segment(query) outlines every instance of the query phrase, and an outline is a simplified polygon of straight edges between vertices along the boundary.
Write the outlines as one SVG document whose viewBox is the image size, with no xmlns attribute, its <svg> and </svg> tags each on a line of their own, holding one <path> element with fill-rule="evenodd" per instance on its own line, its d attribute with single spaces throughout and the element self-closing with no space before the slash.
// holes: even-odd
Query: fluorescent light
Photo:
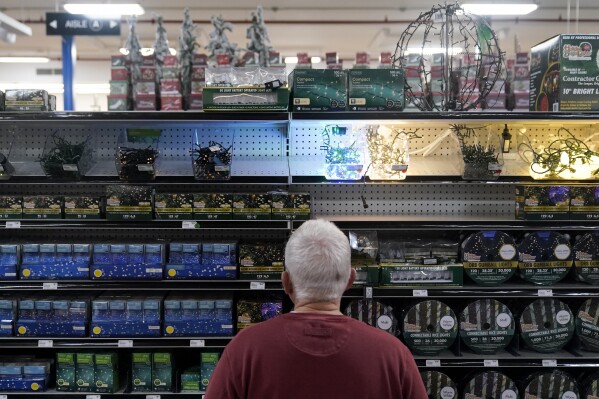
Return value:
<svg viewBox="0 0 599 399">
<path fill-rule="evenodd" d="M 539 7 L 535 4 L 529 3 L 524 4 L 510 3 L 498 4 L 500 3 L 489 4 L 473 3 L 471 4 L 462 4 L 462 9 L 473 14 L 484 15 L 525 15 L 534 11 Z"/>
<path fill-rule="evenodd" d="M 145 56 L 154 54 L 154 49 L 152 48 L 140 48 L 140 53 Z M 121 48 L 120 47 L 119 52 L 124 55 L 128 55 L 128 50 L 125 48 Z M 174 55 L 173 56 L 177 54 L 177 50 L 173 48 L 169 48 L 170 55 Z"/>
<path fill-rule="evenodd" d="M 426 47 L 422 48 L 416 47 L 411 47 L 407 49 L 406 54 L 420 54 L 424 55 L 441 54 L 445 54 L 446 49 L 442 47 Z M 464 48 L 458 47 L 449 47 L 449 55 L 456 55 L 462 52 Z"/>
<path fill-rule="evenodd" d="M 321 57 L 315 56 L 313 57 L 311 57 L 311 63 L 316 64 L 316 63 L 320 63 L 321 61 Z"/>
<path fill-rule="evenodd" d="M 51 60 L 50 59 L 46 57 L 0 57 L 0 63 L 47 63 Z"/>
<path fill-rule="evenodd" d="M 64 5 L 64 9 L 71 14 L 83 14 L 98 17 L 114 17 L 124 15 L 135 15 L 137 16 L 142 15 L 146 12 L 141 5 L 135 3 L 121 4 L 80 4 L 70 3 Z"/>
<path fill-rule="evenodd" d="M 285 57 L 284 60 L 285 64 L 294 64 L 298 62 L 298 57 L 294 56 L 288 56 L 290 57 Z"/>
</svg>

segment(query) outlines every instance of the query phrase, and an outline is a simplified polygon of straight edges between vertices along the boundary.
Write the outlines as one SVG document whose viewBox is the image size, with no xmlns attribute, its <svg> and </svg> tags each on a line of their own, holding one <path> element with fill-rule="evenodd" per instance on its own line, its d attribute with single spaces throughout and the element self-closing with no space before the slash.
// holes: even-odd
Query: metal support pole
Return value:
<svg viewBox="0 0 599 399">
<path fill-rule="evenodd" d="M 73 83 L 76 60 L 76 48 L 74 38 L 74 36 L 66 36 L 62 36 L 62 69 L 64 92 L 64 111 L 73 111 L 74 109 Z"/>
</svg>

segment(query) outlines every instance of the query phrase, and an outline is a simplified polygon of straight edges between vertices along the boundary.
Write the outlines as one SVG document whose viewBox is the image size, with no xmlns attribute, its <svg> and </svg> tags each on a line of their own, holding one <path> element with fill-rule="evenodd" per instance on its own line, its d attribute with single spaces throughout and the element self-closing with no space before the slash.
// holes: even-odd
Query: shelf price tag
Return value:
<svg viewBox="0 0 599 399">
<path fill-rule="evenodd" d="M 42 289 L 45 290 L 57 290 L 58 288 L 58 283 L 54 282 L 46 282 L 42 284 Z"/>
<path fill-rule="evenodd" d="M 133 340 L 118 340 L 117 346 L 120 348 L 133 347 Z"/>
<path fill-rule="evenodd" d="M 413 296 L 416 297 L 428 297 L 428 290 L 426 289 L 421 289 L 419 290 L 413 290 Z"/>
<path fill-rule="evenodd" d="M 8 396 L 6 395 L 0 395 L 0 399 L 8 399 Z"/>
<path fill-rule="evenodd" d="M 250 290 L 264 290 L 265 288 L 265 282 L 256 281 L 252 281 L 251 283 L 250 281 Z"/>
<path fill-rule="evenodd" d="M 440 360 L 436 359 L 427 359 L 426 362 L 426 367 L 440 367 L 441 365 L 441 364 Z"/>
<path fill-rule="evenodd" d="M 185 229 L 194 229 L 199 228 L 199 226 L 197 222 L 193 221 L 182 221 L 182 228 Z"/>
<path fill-rule="evenodd" d="M 52 348 L 53 346 L 53 340 L 39 340 L 38 343 L 38 347 L 43 348 Z"/>
<path fill-rule="evenodd" d="M 21 227 L 21 222 L 19 221 L 6 221 L 6 223 L 5 227 L 8 229 L 20 229 Z"/>
<path fill-rule="evenodd" d="M 366 286 L 368 287 L 364 287 L 364 298 L 367 299 L 372 299 L 373 295 L 373 289 L 374 288 Z"/>
<path fill-rule="evenodd" d="M 190 347 L 205 347 L 205 340 L 190 340 Z"/>
<path fill-rule="evenodd" d="M 553 292 L 552 289 L 539 289 L 538 292 L 538 296 L 541 297 L 551 297 L 553 296 Z"/>
<path fill-rule="evenodd" d="M 95 394 L 89 395 L 90 394 L 86 395 L 86 399 L 101 399 L 101 395 L 96 395 L 98 394 L 94 395 Z"/>
<path fill-rule="evenodd" d="M 76 164 L 63 164 L 62 167 L 64 171 L 71 172 L 77 172 L 78 170 L 78 168 Z M 100 397 L 99 396 L 99 395 L 95 395 L 96 396 Z"/>
<path fill-rule="evenodd" d="M 138 171 L 143 172 L 153 172 L 154 170 L 154 169 L 153 165 L 149 164 L 138 164 L 137 167 Z"/>
<path fill-rule="evenodd" d="M 545 367 L 557 367 L 557 360 L 553 359 L 543 359 L 542 362 L 542 366 Z"/>
<path fill-rule="evenodd" d="M 484 367 L 498 367 L 499 365 L 499 364 L 497 359 L 485 359 L 483 362 Z"/>
<path fill-rule="evenodd" d="M 146 395 L 146 399 L 161 399 L 161 395 L 157 395 L 153 394 L 155 395 Z"/>
</svg>

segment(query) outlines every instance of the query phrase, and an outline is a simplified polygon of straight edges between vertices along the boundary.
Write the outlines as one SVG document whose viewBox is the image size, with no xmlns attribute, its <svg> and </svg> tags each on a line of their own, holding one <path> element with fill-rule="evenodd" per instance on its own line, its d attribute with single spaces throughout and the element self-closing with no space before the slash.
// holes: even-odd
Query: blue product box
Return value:
<svg viewBox="0 0 599 399">
<path fill-rule="evenodd" d="M 111 264 L 107 265 L 103 264 L 93 264 L 90 269 L 91 279 L 111 279 L 115 280 L 122 279 L 158 280 L 162 279 L 164 271 L 162 265 L 152 265 L 144 263 L 139 264 Z"/>
<path fill-rule="evenodd" d="M 135 279 L 151 280 L 162 279 L 164 271 L 163 268 L 163 260 L 164 246 L 160 244 L 95 244 L 94 249 L 93 262 L 90 274 L 92 279 Z"/>
<path fill-rule="evenodd" d="M 19 273 L 21 279 L 35 280 L 46 279 L 59 279 L 63 280 L 72 279 L 89 279 L 89 267 L 85 265 L 78 265 L 72 262 L 63 264 L 59 263 L 51 264 L 22 264 Z"/>
<path fill-rule="evenodd" d="M 56 261 L 56 244 L 39 244 L 39 262 L 43 264 L 54 264 Z"/>
<path fill-rule="evenodd" d="M 127 262 L 130 264 L 140 264 L 144 263 L 144 244 L 127 244 Z"/>
<path fill-rule="evenodd" d="M 19 301 L 19 317 L 15 325 L 16 331 L 18 336 L 42 337 L 57 336 L 86 336 L 87 314 L 87 305 L 86 301 L 45 300 L 47 299 L 35 300 L 24 299 Z"/>
<path fill-rule="evenodd" d="M 70 244 L 56 244 L 56 262 L 59 263 L 71 263 L 73 260 L 73 246 Z"/>
<path fill-rule="evenodd" d="M 97 299 L 92 302 L 92 310 L 91 337 L 123 337 L 144 336 L 149 337 L 160 336 L 161 331 L 160 306 L 161 298 L 125 297 L 106 297 Z"/>
<path fill-rule="evenodd" d="M 110 263 L 117 265 L 127 265 L 127 246 L 124 244 L 110 244 L 110 250 L 111 258 L 112 262 Z"/>
<path fill-rule="evenodd" d="M 0 280 L 16 280 L 17 276 L 17 266 L 5 265 L 0 265 Z"/>
<path fill-rule="evenodd" d="M 82 337 L 86 337 L 86 328 L 87 322 L 67 320 L 63 321 L 53 320 L 18 320 L 16 323 L 17 336 L 32 337 L 52 337 L 61 336 Z"/>
<path fill-rule="evenodd" d="M 4 244 L 0 246 L 0 266 L 16 266 L 18 263 L 19 250 L 19 246 L 15 244 Z"/>
<path fill-rule="evenodd" d="M 182 244 L 182 264 L 200 264 L 202 257 L 200 246 L 199 244 Z"/>
<path fill-rule="evenodd" d="M 147 264 L 155 264 L 164 265 L 164 245 L 160 244 L 145 244 L 144 262 Z"/>
<path fill-rule="evenodd" d="M 0 336 L 13 336 L 14 327 L 14 323 L 16 316 L 16 301 L 11 299 L 0 299 Z"/>
<path fill-rule="evenodd" d="M 90 261 L 90 244 L 72 244 L 72 252 L 73 262 L 78 265 L 85 265 L 89 267 Z"/>
<path fill-rule="evenodd" d="M 164 336 L 229 336 L 233 334 L 233 325 L 232 304 L 231 300 L 197 299 L 166 298 L 165 303 Z M 221 307 L 217 312 L 216 305 L 218 301 Z"/>
<path fill-rule="evenodd" d="M 227 243 L 210 243 L 196 244 L 174 243 L 170 244 L 169 263 L 167 264 L 165 276 L 168 279 L 182 279 L 195 278 L 218 279 L 234 279 L 237 277 L 236 246 L 235 242 Z"/>
<path fill-rule="evenodd" d="M 45 391 L 47 387 L 47 374 L 37 374 L 37 366 L 33 369 L 28 369 L 27 374 L 24 373 L 23 369 L 27 367 L 17 363 L 8 363 L 4 364 L 0 364 L 0 392 L 15 391 L 29 391 L 33 392 L 40 391 Z M 32 371 L 36 371 L 36 374 L 31 374 Z"/>
<path fill-rule="evenodd" d="M 36 264 L 40 263 L 39 244 L 23 244 L 22 249 L 22 263 L 27 264 Z"/>
<path fill-rule="evenodd" d="M 23 262 L 19 269 L 19 274 L 21 279 L 84 279 L 89 277 L 89 269 L 88 265 L 81 262 L 76 263 L 74 260 L 74 245 L 70 244 L 25 244 L 23 247 Z"/>
<path fill-rule="evenodd" d="M 110 251 L 110 244 L 93 244 L 93 251 L 92 262 L 94 265 L 105 264 L 111 264 L 112 262 Z"/>
</svg>

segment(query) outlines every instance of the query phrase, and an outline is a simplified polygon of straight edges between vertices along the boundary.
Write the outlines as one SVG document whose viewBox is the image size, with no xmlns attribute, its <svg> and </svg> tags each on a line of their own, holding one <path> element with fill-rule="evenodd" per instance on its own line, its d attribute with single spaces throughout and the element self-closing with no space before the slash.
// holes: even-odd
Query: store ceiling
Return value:
<svg viewBox="0 0 599 399">
<path fill-rule="evenodd" d="M 312 56 L 323 56 L 326 51 L 337 51 L 343 59 L 353 59 L 357 51 L 369 51 L 374 59 L 381 51 L 394 51 L 396 42 L 409 21 L 415 19 L 421 12 L 429 10 L 437 1 L 424 2 L 420 0 L 283 0 L 246 1 L 242 0 L 140 0 L 147 13 L 140 20 L 138 29 L 142 46 L 149 47 L 153 44 L 155 28 L 153 20 L 157 14 L 163 16 L 167 22 L 166 27 L 172 47 L 176 48 L 183 8 L 189 7 L 193 18 L 198 25 L 198 40 L 201 46 L 206 46 L 211 28 L 209 20 L 212 15 L 219 14 L 235 23 L 235 31 L 229 35 L 230 40 L 242 47 L 246 46 L 245 32 L 252 12 L 259 3 L 263 5 L 272 43 L 283 55 L 293 55 L 298 52 L 307 52 Z M 511 17 L 493 18 L 492 24 L 501 41 L 502 50 L 513 54 L 516 40 L 523 50 L 553 35 L 567 32 L 567 19 L 566 0 L 540 0 L 538 11 L 518 19 Z M 18 37 L 15 46 L 0 42 L 0 55 L 45 55 L 55 59 L 60 58 L 60 39 L 55 36 L 46 36 L 44 20 L 46 11 L 62 10 L 63 2 L 48 0 L 0 0 L 0 10 L 32 27 L 33 37 Z M 95 60 L 108 59 L 111 54 L 117 53 L 127 35 L 127 24 L 123 23 L 120 37 L 76 37 L 78 58 Z M 578 28 L 579 33 L 599 33 L 599 2 L 595 0 L 579 0 L 581 19 Z M 576 0 L 571 0 L 571 32 L 576 32 L 575 15 Z"/>
</svg>

